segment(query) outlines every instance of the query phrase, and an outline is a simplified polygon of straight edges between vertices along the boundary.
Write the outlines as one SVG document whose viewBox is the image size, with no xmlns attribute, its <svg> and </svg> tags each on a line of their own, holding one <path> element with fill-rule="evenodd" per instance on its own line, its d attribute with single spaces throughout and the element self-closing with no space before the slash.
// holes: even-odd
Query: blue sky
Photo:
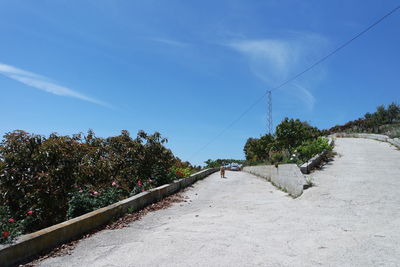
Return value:
<svg viewBox="0 0 400 267">
<path fill-rule="evenodd" d="M 18 128 L 38 134 L 58 133 L 67 135 L 93 129 L 98 136 L 118 135 L 121 129 L 128 129 L 133 136 L 140 129 L 150 132 L 159 131 L 170 140 L 168 145 L 178 157 L 198 165 L 209 158 L 243 158 L 243 145 L 248 137 L 258 137 L 266 132 L 266 99 L 205 149 L 198 151 L 265 92 L 306 67 L 343 43 L 397 5 L 399 1 L 341 0 L 333 1 L 301 0 L 223 0 L 217 1 L 159 0 L 133 1 L 107 0 L 77 1 L 55 0 L 42 1 L 0 0 L 0 72 L 1 112 L 0 135 Z M 400 12 L 396 12 L 372 30 L 319 66 L 273 94 L 273 118 L 275 126 L 286 116 L 307 121 L 320 128 L 327 128 L 359 117 L 381 104 L 400 101 Z"/>
</svg>

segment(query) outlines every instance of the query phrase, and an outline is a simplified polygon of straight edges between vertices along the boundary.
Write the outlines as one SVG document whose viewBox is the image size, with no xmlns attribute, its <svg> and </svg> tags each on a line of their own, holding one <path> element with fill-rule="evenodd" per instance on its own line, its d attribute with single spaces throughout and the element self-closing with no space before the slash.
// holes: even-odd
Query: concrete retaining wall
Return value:
<svg viewBox="0 0 400 267">
<path fill-rule="evenodd" d="M 301 165 L 300 168 L 301 172 L 304 174 L 308 174 L 313 169 L 321 163 L 324 157 L 328 151 L 326 150 L 324 150 L 324 151 L 318 154 L 313 157 L 307 162 Z M 332 137 L 328 137 L 329 141 L 328 140 L 329 145 L 332 145 L 333 143 L 333 139 Z"/>
<path fill-rule="evenodd" d="M 219 170 L 215 168 L 213 169 L 208 169 L 192 175 L 189 177 L 150 190 L 105 207 L 64 222 L 18 238 L 16 242 L 12 244 L 4 246 L 0 246 L 0 266 L 13 266 L 43 252 L 82 235 L 100 226 L 104 225 L 114 219 L 122 215 L 128 211 L 137 211 L 149 205 L 177 192 L 182 189 L 187 187 L 199 180 Z"/>
<path fill-rule="evenodd" d="M 331 136 L 337 137 L 341 137 L 360 138 L 371 139 L 380 141 L 387 142 L 395 146 L 395 147 L 400 148 L 400 139 L 398 138 L 391 139 L 391 138 L 385 135 L 376 134 L 358 133 L 336 133 Z"/>
<path fill-rule="evenodd" d="M 297 197 L 301 195 L 303 191 L 303 187 L 306 182 L 305 178 L 296 164 L 283 164 L 276 167 L 273 165 L 249 166 L 243 168 L 243 171 L 262 177 L 266 179 L 284 191 L 288 192 L 292 197 Z"/>
</svg>

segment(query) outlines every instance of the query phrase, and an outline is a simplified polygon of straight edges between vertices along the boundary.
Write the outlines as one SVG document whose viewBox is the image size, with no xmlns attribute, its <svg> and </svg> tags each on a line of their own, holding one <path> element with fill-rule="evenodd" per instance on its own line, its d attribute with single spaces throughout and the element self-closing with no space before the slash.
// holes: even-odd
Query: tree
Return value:
<svg viewBox="0 0 400 267">
<path fill-rule="evenodd" d="M 387 110 L 386 110 L 384 105 L 381 105 L 377 107 L 376 116 L 378 124 L 380 125 L 388 123 L 388 114 Z"/>
<path fill-rule="evenodd" d="M 249 138 L 246 143 L 243 149 L 246 157 L 246 160 L 253 161 L 260 161 L 267 160 L 269 156 L 269 152 L 272 146 L 275 141 L 274 137 L 270 134 L 265 134 L 267 135 L 262 136 L 259 138 Z"/>
<path fill-rule="evenodd" d="M 360 131 L 365 132 L 379 133 L 384 127 L 380 127 L 388 124 L 392 124 L 400 121 L 400 106 L 394 103 L 390 103 L 385 109 L 385 105 L 381 105 L 377 107 L 375 112 L 371 113 L 367 112 L 364 117 L 353 121 L 350 121 L 345 124 L 341 126 L 336 126 L 332 128 L 328 131 L 332 133 L 335 132 L 356 132 Z"/>
<path fill-rule="evenodd" d="M 367 112 L 364 116 L 366 120 L 367 119 L 368 120 L 372 118 L 373 115 L 371 113 Z"/>
<path fill-rule="evenodd" d="M 400 119 L 400 106 L 394 103 L 392 103 L 388 105 L 387 111 L 387 115 L 389 123 L 393 123 L 398 120 Z"/>
<path fill-rule="evenodd" d="M 286 117 L 276 128 L 276 138 L 277 144 L 280 149 L 286 149 L 290 152 L 305 141 L 310 140 L 317 137 L 321 135 L 320 131 L 316 128 L 311 126 L 306 122 L 303 122 L 298 119 L 294 120 L 295 119 L 290 119 L 290 120 Z"/>
</svg>

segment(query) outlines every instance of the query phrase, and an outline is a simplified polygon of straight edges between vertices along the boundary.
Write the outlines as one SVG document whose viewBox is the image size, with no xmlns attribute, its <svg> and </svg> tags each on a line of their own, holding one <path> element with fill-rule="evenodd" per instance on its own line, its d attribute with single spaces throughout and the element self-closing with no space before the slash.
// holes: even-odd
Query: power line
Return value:
<svg viewBox="0 0 400 267">
<path fill-rule="evenodd" d="M 200 152 L 204 150 L 206 148 L 216 140 L 228 130 L 235 124 L 239 121 L 262 100 L 266 94 L 265 92 L 265 94 L 254 102 L 242 113 L 226 127 L 222 130 L 213 138 L 211 140 L 198 150 L 189 157 L 189 161 L 196 155 Z"/>
<path fill-rule="evenodd" d="M 400 9 L 400 5 L 399 5 L 373 23 L 363 30 L 357 34 L 352 38 L 341 45 L 325 56 L 318 60 L 302 71 L 293 76 L 277 86 L 268 91 L 264 93 L 255 101 L 242 113 L 207 143 L 202 147 L 190 156 L 189 160 L 202 151 L 206 148 L 239 121 L 260 102 L 267 94 L 269 99 L 268 116 L 268 128 L 272 127 L 272 97 L 271 93 L 276 90 L 280 89 L 286 85 L 312 69 L 326 60 L 341 50 L 366 33 L 374 27 L 380 23 L 395 12 Z M 270 133 L 272 132 L 272 129 L 269 129 Z M 271 123 L 269 121 L 271 116 Z"/>
<path fill-rule="evenodd" d="M 362 31 L 346 42 L 341 45 L 337 48 L 325 56 L 314 63 L 304 70 L 285 81 L 271 90 L 271 91 L 275 91 L 281 88 L 296 79 L 300 76 L 312 69 L 316 66 L 320 64 L 339 51 L 347 46 L 355 40 L 363 35 L 374 27 L 399 9 L 400 9 L 400 6 L 398 6 L 392 10 L 379 19 Z"/>
</svg>

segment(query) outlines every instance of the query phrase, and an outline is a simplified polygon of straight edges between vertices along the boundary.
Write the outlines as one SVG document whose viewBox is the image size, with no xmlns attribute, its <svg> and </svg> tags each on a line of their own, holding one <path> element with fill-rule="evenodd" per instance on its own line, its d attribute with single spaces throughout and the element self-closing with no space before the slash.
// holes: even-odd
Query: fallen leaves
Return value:
<svg viewBox="0 0 400 267">
<path fill-rule="evenodd" d="M 142 218 L 150 212 L 168 208 L 174 203 L 187 202 L 187 197 L 183 197 L 182 192 L 179 192 L 150 205 L 143 209 L 136 212 L 126 214 L 121 217 L 115 221 L 107 225 L 101 227 L 94 230 L 89 233 L 82 236 L 78 239 L 73 240 L 67 243 L 53 249 L 45 254 L 40 256 L 33 261 L 27 264 L 19 265 L 21 267 L 33 267 L 37 266 L 40 262 L 46 259 L 53 257 L 58 257 L 67 255 L 71 255 L 73 251 L 81 240 L 88 238 L 92 236 L 98 232 L 104 230 L 112 230 L 121 229 L 125 227 L 129 226 L 129 224 Z"/>
</svg>

